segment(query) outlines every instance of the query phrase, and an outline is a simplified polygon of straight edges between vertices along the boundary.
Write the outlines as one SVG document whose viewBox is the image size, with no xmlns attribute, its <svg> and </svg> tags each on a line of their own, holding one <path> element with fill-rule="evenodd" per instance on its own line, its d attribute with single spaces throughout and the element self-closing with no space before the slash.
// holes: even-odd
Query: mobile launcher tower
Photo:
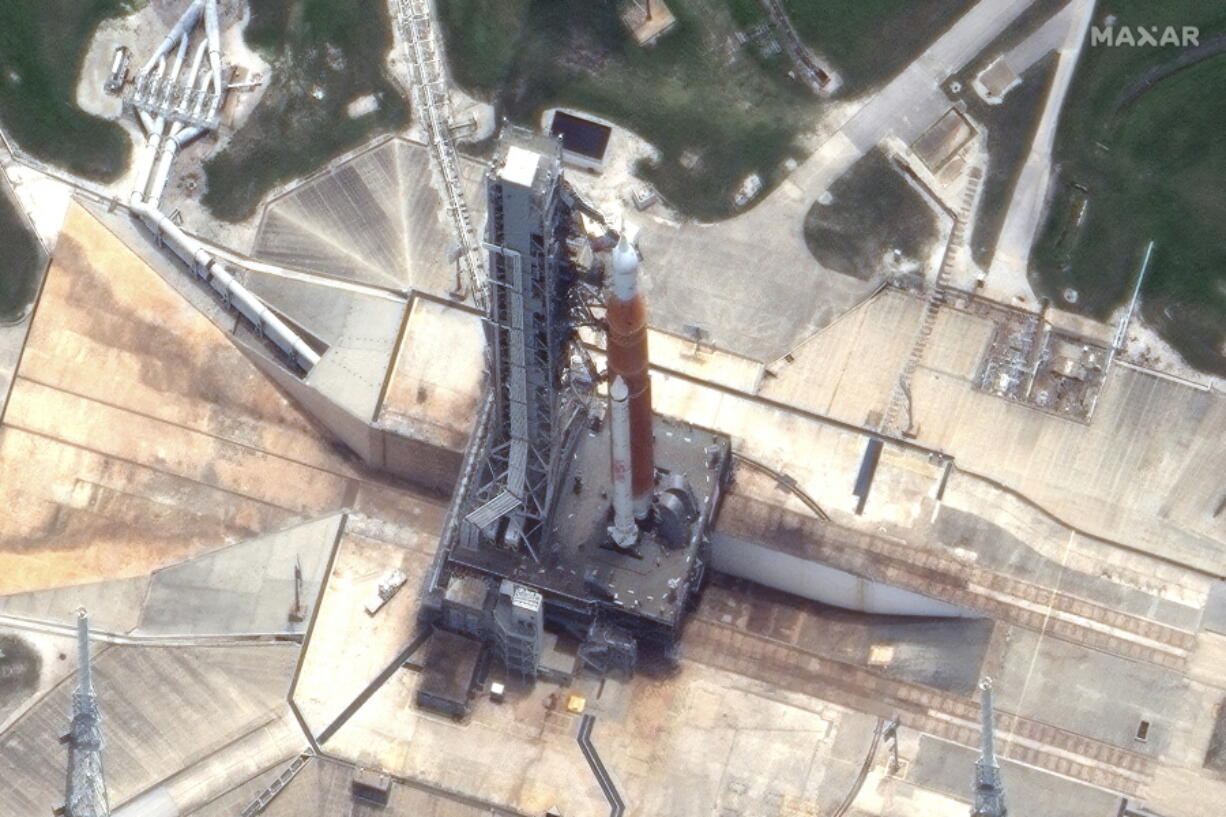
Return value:
<svg viewBox="0 0 1226 817">
<path fill-rule="evenodd" d="M 519 135 L 505 138 L 486 175 L 488 222 L 487 396 L 452 503 L 421 615 L 427 624 L 477 645 L 504 666 L 509 677 L 523 681 L 584 671 L 626 676 L 645 658 L 675 662 L 682 623 L 701 586 L 710 550 L 708 534 L 729 471 L 730 449 L 727 438 L 652 413 L 645 313 L 638 286 L 639 254 L 626 237 L 608 229 L 590 241 L 581 223 L 605 222 L 562 178 L 560 146 L 552 140 Z M 604 330 L 608 369 L 600 373 L 581 340 Z"/>
</svg>

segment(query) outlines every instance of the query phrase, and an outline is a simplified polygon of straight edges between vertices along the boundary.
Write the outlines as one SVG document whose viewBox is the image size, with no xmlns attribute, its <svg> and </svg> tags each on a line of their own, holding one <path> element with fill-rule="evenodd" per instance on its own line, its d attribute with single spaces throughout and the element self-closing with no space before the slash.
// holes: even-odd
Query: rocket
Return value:
<svg viewBox="0 0 1226 817">
<path fill-rule="evenodd" d="M 637 251 L 627 239 L 624 228 L 618 243 L 611 253 L 611 284 L 606 300 L 608 330 L 607 335 L 607 351 L 610 382 L 623 381 L 626 390 L 629 413 L 631 487 L 635 519 L 644 520 L 650 511 L 654 480 L 654 444 L 649 371 L 645 305 L 639 290 L 640 259 Z"/>
<path fill-rule="evenodd" d="M 637 543 L 639 531 L 635 518 L 631 482 L 631 453 L 629 411 L 629 392 L 624 380 L 619 376 L 613 379 L 609 389 L 610 412 L 611 416 L 610 431 L 613 508 L 613 523 L 609 529 L 610 537 L 619 548 L 630 549 Z"/>
</svg>

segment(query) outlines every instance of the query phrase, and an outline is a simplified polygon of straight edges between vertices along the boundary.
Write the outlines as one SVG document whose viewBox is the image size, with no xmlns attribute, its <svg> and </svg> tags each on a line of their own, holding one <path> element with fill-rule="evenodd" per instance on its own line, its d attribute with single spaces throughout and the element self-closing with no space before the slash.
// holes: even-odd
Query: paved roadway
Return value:
<svg viewBox="0 0 1226 817">
<path fill-rule="evenodd" d="M 941 89 L 941 84 L 975 57 L 1029 7 L 1033 0 L 979 0 L 922 54 L 875 94 L 793 174 L 789 181 L 801 189 L 812 199 L 821 194 L 859 158 L 891 134 L 910 142 L 938 120 L 951 105 Z"/>
<path fill-rule="evenodd" d="M 645 259 L 647 297 L 652 325 L 685 336 L 693 326 L 701 327 L 704 341 L 766 363 L 786 354 L 813 331 L 825 326 L 871 292 L 877 282 L 861 280 L 822 268 L 808 251 L 803 232 L 804 215 L 810 205 L 867 152 L 892 133 L 910 142 L 938 120 L 951 106 L 940 85 L 973 59 L 1030 5 L 1031 0 L 980 0 L 909 66 L 872 96 L 769 196 L 746 213 L 716 224 L 648 222 L 639 235 Z"/>
<path fill-rule="evenodd" d="M 1000 232 L 985 286 L 985 293 L 1000 300 L 1034 305 L 1036 300 L 1027 277 L 1030 253 L 1038 231 L 1051 181 L 1052 152 L 1057 126 L 1092 17 L 1095 0 L 1073 0 L 1068 5 L 1009 55 L 1009 60 L 1018 59 L 1017 67 L 1027 58 L 1034 62 L 1053 47 L 1060 48 L 1059 64 L 1026 160 L 1014 188 L 1010 206 Z"/>
</svg>

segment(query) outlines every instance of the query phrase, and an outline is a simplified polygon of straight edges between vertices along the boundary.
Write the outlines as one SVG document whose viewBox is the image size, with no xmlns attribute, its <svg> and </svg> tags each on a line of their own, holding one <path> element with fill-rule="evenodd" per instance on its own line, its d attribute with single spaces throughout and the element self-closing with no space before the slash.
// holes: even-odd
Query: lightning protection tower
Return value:
<svg viewBox="0 0 1226 817">
<path fill-rule="evenodd" d="M 981 692 L 981 753 L 976 763 L 974 801 L 972 817 L 1006 817 L 1007 813 L 1003 786 L 994 747 L 994 716 L 991 678 L 984 678 L 979 685 Z"/>
<path fill-rule="evenodd" d="M 78 670 L 77 687 L 72 698 L 72 721 L 66 740 L 69 750 L 65 805 L 62 813 L 70 817 L 106 817 L 110 814 L 102 766 L 102 754 L 101 718 L 92 683 L 91 663 L 87 612 L 81 608 L 78 612 Z"/>
</svg>

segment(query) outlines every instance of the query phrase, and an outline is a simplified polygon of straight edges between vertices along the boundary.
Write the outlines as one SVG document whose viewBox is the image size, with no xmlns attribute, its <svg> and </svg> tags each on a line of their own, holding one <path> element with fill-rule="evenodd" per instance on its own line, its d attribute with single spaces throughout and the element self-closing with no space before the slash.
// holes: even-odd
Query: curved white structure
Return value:
<svg viewBox="0 0 1226 817">
<path fill-rule="evenodd" d="M 169 247 L 190 269 L 300 368 L 306 372 L 320 362 L 320 354 L 238 280 L 231 267 L 219 259 L 202 241 L 184 231 L 158 208 L 175 159 L 181 149 L 208 130 L 204 123 L 214 121 L 225 93 L 221 59 L 217 0 L 195 0 L 138 75 L 133 102 L 147 137 L 130 200 L 130 208 L 163 245 Z M 194 28 L 203 16 L 207 37 L 197 46 L 187 74 L 181 78 Z M 167 56 L 178 47 L 167 75 Z M 203 64 L 207 52 L 209 65 Z"/>
</svg>

